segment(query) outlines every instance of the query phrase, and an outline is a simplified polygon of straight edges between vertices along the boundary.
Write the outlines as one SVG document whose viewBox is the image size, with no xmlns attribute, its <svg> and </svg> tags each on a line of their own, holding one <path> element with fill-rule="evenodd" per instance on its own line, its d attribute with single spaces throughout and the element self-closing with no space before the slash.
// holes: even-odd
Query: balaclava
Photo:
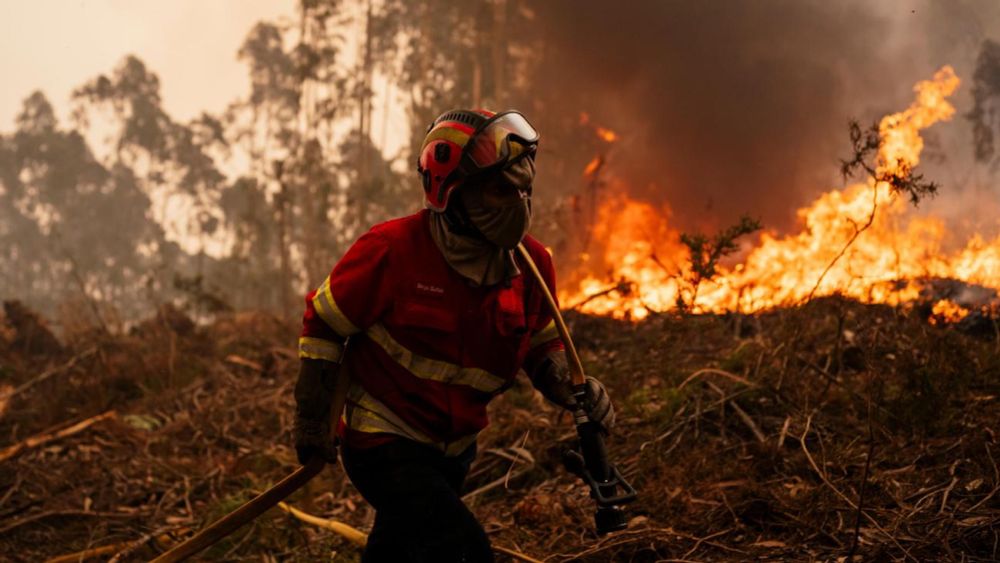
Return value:
<svg viewBox="0 0 1000 563">
<path fill-rule="evenodd" d="M 482 189 L 484 179 L 474 179 L 467 185 L 463 186 L 452 195 L 455 200 L 449 203 L 449 213 L 431 213 L 431 231 L 433 239 L 449 264 L 459 273 L 477 285 L 487 286 L 496 284 L 520 273 L 514 261 L 513 250 L 526 234 L 530 226 L 531 216 L 530 196 L 525 196 L 517 200 L 499 207 L 487 204 L 484 199 Z M 529 192 L 535 173 L 533 158 L 528 156 L 500 171 L 501 179 L 511 189 Z M 453 205 L 461 207 L 450 209 Z"/>
<path fill-rule="evenodd" d="M 489 241 L 502 249 L 513 250 L 529 230 L 531 218 L 530 196 L 526 195 L 501 206 L 494 207 L 485 202 L 481 186 L 476 185 L 460 191 L 459 195 L 471 225 Z M 523 159 L 516 164 L 502 172 L 502 182 L 523 191 L 526 186 L 530 186 L 533 170 L 530 159 Z"/>
</svg>

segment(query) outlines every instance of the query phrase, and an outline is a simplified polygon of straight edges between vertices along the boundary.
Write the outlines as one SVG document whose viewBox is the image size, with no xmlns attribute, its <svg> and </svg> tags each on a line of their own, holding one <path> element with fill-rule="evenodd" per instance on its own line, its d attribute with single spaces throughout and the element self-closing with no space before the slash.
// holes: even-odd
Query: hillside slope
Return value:
<svg viewBox="0 0 1000 563">
<path fill-rule="evenodd" d="M 561 452 L 574 439 L 570 421 L 522 381 L 491 405 L 492 425 L 481 435 L 478 458 L 469 476 L 467 500 L 497 544 L 548 561 L 648 561 L 833 560 L 853 553 L 867 560 L 996 560 L 1000 536 L 1000 333 L 992 326 L 972 336 L 948 326 L 933 326 L 922 313 L 825 298 L 804 307 L 753 316 L 654 317 L 636 324 L 574 314 L 569 319 L 588 372 L 606 382 L 619 411 L 619 424 L 609 444 L 615 461 L 642 494 L 629 508 L 630 530 L 599 538 L 593 533 L 592 504 L 582 483 L 560 467 Z M 167 308 L 126 335 L 110 336 L 98 329 L 76 328 L 41 347 L 8 318 L 0 335 L 0 435 L 5 458 L 0 465 L 0 551 L 14 561 L 32 561 L 117 543 L 103 559 L 146 560 L 163 550 L 170 534 L 181 537 L 243 502 L 296 468 L 290 442 L 296 327 L 261 314 L 240 313 L 199 328 L 175 309 Z M 357 561 L 358 549 L 329 532 L 302 523 L 275 509 L 205 553 L 212 560 Z M 297 508 L 368 530 L 374 515 L 336 466 L 290 499 Z M 115 412 L 40 445 L 26 439 L 65 428 L 109 411 Z"/>
</svg>

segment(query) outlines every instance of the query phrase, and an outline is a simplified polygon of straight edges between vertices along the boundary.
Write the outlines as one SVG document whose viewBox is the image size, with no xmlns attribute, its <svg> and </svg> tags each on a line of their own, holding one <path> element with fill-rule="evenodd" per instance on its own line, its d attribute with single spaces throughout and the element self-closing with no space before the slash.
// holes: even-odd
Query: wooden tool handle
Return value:
<svg viewBox="0 0 1000 563">
<path fill-rule="evenodd" d="M 585 374 L 579 357 L 559 308 L 542 275 L 524 245 L 520 243 L 517 248 L 519 252 L 524 259 L 539 285 L 554 319 L 558 333 L 564 344 L 569 364 L 573 385 L 585 385 Z"/>
<path fill-rule="evenodd" d="M 320 472 L 325 465 L 325 460 L 315 455 L 307 464 L 299 468 L 276 484 L 227 515 L 214 522 L 191 537 L 153 560 L 154 563 L 173 563 L 183 561 L 216 543 L 242 526 L 256 518 L 303 486 Z M 331 407 L 331 418 L 335 423 L 339 418 L 344 406 L 349 381 L 345 373 L 338 372 Z"/>
</svg>

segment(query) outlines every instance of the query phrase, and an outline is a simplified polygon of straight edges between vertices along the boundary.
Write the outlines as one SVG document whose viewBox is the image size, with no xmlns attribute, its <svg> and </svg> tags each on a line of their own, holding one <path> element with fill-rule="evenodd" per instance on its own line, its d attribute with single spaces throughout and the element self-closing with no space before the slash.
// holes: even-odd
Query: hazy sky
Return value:
<svg viewBox="0 0 1000 563">
<path fill-rule="evenodd" d="M 0 0 L 0 131 L 9 131 L 23 99 L 36 89 L 42 89 L 64 118 L 71 90 L 100 73 L 108 73 L 129 53 L 135 54 L 160 76 L 165 109 L 176 119 L 185 120 L 205 110 L 218 113 L 228 103 L 248 90 L 247 70 L 236 58 L 236 53 L 246 34 L 257 20 L 295 16 L 295 0 Z"/>
</svg>

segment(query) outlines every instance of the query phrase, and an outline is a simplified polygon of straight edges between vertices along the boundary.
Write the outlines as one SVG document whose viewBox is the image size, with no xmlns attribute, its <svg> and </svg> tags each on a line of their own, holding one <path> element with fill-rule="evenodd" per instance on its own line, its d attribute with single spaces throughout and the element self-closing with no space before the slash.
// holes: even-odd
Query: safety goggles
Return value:
<svg viewBox="0 0 1000 563">
<path fill-rule="evenodd" d="M 464 148 L 459 166 L 463 174 L 468 177 L 492 170 L 496 170 L 534 153 L 538 144 L 539 135 L 522 114 L 513 109 L 495 115 L 477 128 Z"/>
</svg>

